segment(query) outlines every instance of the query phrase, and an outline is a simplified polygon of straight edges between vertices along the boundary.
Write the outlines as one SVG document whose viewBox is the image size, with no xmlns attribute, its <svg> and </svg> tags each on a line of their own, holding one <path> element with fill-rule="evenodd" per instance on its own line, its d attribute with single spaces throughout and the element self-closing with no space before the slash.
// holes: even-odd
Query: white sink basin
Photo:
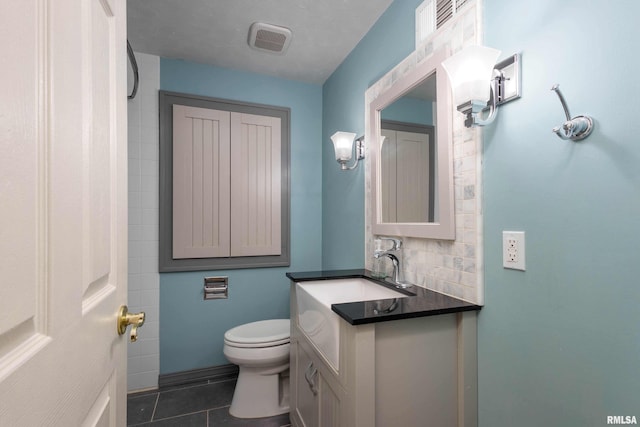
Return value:
<svg viewBox="0 0 640 427">
<path fill-rule="evenodd" d="M 298 313 L 298 322 L 301 328 L 336 371 L 339 369 L 339 316 L 331 310 L 331 305 L 340 303 L 408 297 L 406 295 L 364 279 L 355 278 L 353 279 L 343 279 L 312 281 L 296 283 L 296 294 Z"/>
</svg>

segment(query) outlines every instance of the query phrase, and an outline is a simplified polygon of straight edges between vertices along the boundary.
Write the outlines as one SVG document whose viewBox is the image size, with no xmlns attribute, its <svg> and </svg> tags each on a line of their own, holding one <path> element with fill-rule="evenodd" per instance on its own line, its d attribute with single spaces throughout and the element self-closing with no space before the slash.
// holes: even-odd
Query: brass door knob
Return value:
<svg viewBox="0 0 640 427">
<path fill-rule="evenodd" d="M 119 335 L 123 335 L 126 331 L 127 325 L 132 325 L 130 336 L 130 341 L 133 342 L 137 341 L 137 328 L 143 326 L 145 319 L 145 312 L 135 313 L 129 313 L 127 305 L 122 305 L 119 310 L 117 322 L 117 330 Z"/>
</svg>

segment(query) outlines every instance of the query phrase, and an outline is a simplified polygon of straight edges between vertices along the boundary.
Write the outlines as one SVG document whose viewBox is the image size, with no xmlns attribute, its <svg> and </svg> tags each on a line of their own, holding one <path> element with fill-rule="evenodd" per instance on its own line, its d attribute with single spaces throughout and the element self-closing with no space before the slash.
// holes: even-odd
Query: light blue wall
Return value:
<svg viewBox="0 0 640 427">
<path fill-rule="evenodd" d="M 323 129 L 322 133 L 323 185 L 322 211 L 323 231 L 323 265 L 324 269 L 349 268 L 362 268 L 364 264 L 364 244 L 365 240 L 364 225 L 365 212 L 364 205 L 364 164 L 359 165 L 355 171 L 341 171 L 336 161 L 330 136 L 338 130 L 355 132 L 359 135 L 364 134 L 364 94 L 367 88 L 414 50 L 415 38 L 413 21 L 415 9 L 423 0 L 398 0 L 393 2 L 372 28 L 323 86 Z"/>
<path fill-rule="evenodd" d="M 537 1 L 485 0 L 485 43 L 508 54 L 522 51 L 523 98 L 503 107 L 495 123 L 484 132 L 484 232 L 486 305 L 479 316 L 479 403 L 480 427 L 606 426 L 606 415 L 634 415 L 640 419 L 640 229 L 640 145 L 636 128 L 640 83 L 636 71 L 640 63 L 638 54 L 640 3 L 636 1 L 541 0 Z M 573 115 L 587 113 L 597 119 L 594 134 L 580 144 L 559 140 L 550 129 L 563 121 L 563 109 L 550 87 L 558 82 Z M 501 265 L 501 231 L 525 230 L 527 272 L 504 270 Z"/>
<path fill-rule="evenodd" d="M 262 75 L 176 60 L 162 58 L 160 65 L 160 84 L 162 90 L 188 93 L 247 102 L 289 107 L 291 111 L 291 266 L 286 268 L 273 268 L 160 274 L 160 373 L 163 374 L 224 364 L 228 363 L 222 352 L 224 332 L 234 326 L 252 321 L 273 318 L 289 318 L 289 284 L 285 271 L 298 271 L 317 270 L 321 268 L 321 191 L 321 148 L 322 97 L 321 86 L 285 80 Z M 229 277 L 229 299 L 208 301 L 202 300 L 203 276 L 220 275 Z"/>
<path fill-rule="evenodd" d="M 409 123 L 425 125 L 433 125 L 433 104 L 431 101 L 427 101 L 414 98 L 403 97 L 397 100 L 389 106 L 384 108 L 381 113 L 381 118 L 384 120 L 391 120 Z"/>
<path fill-rule="evenodd" d="M 640 419 L 640 287 L 637 282 L 640 275 L 640 147 L 634 126 L 640 83 L 635 72 L 640 63 L 637 53 L 640 39 L 636 21 L 640 13 L 640 3 L 633 1 L 484 0 L 485 44 L 503 50 L 505 56 L 518 51 L 523 53 L 523 98 L 501 108 L 497 121 L 484 131 L 484 236 L 486 305 L 479 316 L 479 427 L 606 426 L 606 415 L 635 415 Z M 362 168 L 355 173 L 340 172 L 328 138 L 336 130 L 364 131 L 364 91 L 413 49 L 413 9 L 421 2 L 396 0 L 323 87 L 323 267 L 334 268 L 362 266 L 364 242 L 364 180 Z M 563 120 L 563 111 L 550 86 L 559 82 L 573 114 L 589 113 L 596 118 L 596 130 L 590 138 L 579 144 L 559 140 L 550 130 Z M 504 270 L 501 265 L 501 231 L 526 230 L 527 272 Z"/>
</svg>

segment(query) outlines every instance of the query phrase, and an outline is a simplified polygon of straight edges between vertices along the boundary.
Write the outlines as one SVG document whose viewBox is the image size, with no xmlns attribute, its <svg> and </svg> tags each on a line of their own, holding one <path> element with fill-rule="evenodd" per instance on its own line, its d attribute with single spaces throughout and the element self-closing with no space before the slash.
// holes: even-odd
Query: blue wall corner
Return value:
<svg viewBox="0 0 640 427">
<path fill-rule="evenodd" d="M 355 132 L 359 135 L 364 134 L 364 94 L 368 87 L 376 81 L 414 50 L 415 36 L 413 25 L 415 9 L 423 0 L 394 1 L 351 53 L 323 85 L 322 161 L 323 175 L 322 179 L 323 189 L 322 205 L 323 239 L 322 261 L 324 269 L 360 268 L 364 266 L 365 221 L 364 168 L 363 161 L 355 171 L 342 171 L 336 161 L 330 137 L 337 130 Z"/>
<path fill-rule="evenodd" d="M 320 85 L 307 84 L 251 73 L 177 60 L 162 58 L 160 62 L 160 88 L 165 90 L 247 102 L 287 107 L 291 109 L 291 266 L 284 268 L 244 269 L 205 272 L 167 273 L 160 274 L 160 373 L 163 374 L 224 364 L 228 363 L 222 352 L 224 332 L 233 326 L 257 320 L 289 317 L 289 282 L 285 275 L 287 271 L 320 270 L 322 233 L 321 206 L 322 200 L 320 135 L 322 131 L 322 90 Z M 229 276 L 229 299 L 203 301 L 203 280 L 204 276 Z"/>
</svg>

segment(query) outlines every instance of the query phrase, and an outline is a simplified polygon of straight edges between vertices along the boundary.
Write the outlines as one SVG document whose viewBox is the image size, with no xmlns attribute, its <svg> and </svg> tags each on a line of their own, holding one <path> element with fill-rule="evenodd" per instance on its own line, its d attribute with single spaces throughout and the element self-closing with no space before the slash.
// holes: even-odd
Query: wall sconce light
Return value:
<svg viewBox="0 0 640 427">
<path fill-rule="evenodd" d="M 355 140 L 355 147 L 356 157 L 355 162 L 352 166 L 347 166 L 347 162 L 351 160 L 352 156 L 355 134 L 356 133 L 344 132 L 339 131 L 330 136 L 333 143 L 337 162 L 340 164 L 342 170 L 351 170 L 356 168 L 360 160 L 364 159 L 364 135 Z"/>
<path fill-rule="evenodd" d="M 497 64 L 495 63 L 501 52 L 495 49 L 481 46 L 469 46 L 441 63 L 449 78 L 452 87 L 454 102 L 458 110 L 466 115 L 465 126 L 468 127 L 489 125 L 495 119 L 498 106 L 520 97 L 520 55 L 516 54 Z M 483 118 L 481 113 L 488 108 L 489 112 L 487 116 Z"/>
</svg>

